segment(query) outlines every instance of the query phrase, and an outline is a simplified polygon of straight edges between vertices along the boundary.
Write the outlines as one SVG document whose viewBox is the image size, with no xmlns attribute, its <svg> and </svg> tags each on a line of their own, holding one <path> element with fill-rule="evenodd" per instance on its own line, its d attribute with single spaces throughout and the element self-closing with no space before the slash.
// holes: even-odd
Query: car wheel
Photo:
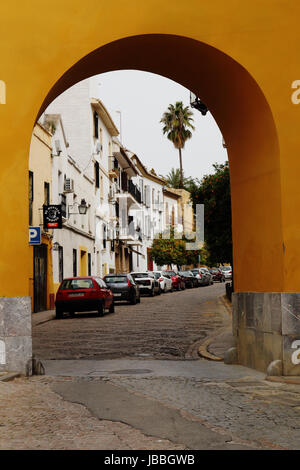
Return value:
<svg viewBox="0 0 300 470">
<path fill-rule="evenodd" d="M 134 293 L 131 298 L 130 302 L 128 302 L 132 305 L 135 305 L 137 302 L 137 298 L 135 293 Z"/>
<path fill-rule="evenodd" d="M 104 315 L 104 309 L 102 301 L 100 304 L 99 302 L 98 311 L 98 316 L 103 317 Z"/>
<path fill-rule="evenodd" d="M 109 308 L 109 313 L 114 313 L 115 311 L 115 309 L 114 300 Z"/>
<path fill-rule="evenodd" d="M 56 319 L 62 319 L 63 317 L 63 311 L 60 309 L 56 308 Z"/>
<path fill-rule="evenodd" d="M 73 311 L 69 311 L 69 315 L 73 318 L 75 317 L 75 312 Z"/>
</svg>

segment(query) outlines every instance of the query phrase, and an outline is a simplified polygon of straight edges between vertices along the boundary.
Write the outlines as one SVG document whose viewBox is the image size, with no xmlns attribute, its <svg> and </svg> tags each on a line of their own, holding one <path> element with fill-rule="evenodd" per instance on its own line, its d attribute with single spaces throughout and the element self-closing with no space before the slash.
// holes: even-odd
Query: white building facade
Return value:
<svg viewBox="0 0 300 470">
<path fill-rule="evenodd" d="M 62 277 L 80 275 L 97 275 L 103 277 L 106 273 L 115 272 L 115 254 L 113 248 L 113 242 L 109 241 L 108 230 L 111 215 L 109 205 L 110 183 L 109 172 L 112 155 L 112 138 L 118 135 L 118 130 L 106 109 L 101 101 L 91 96 L 91 80 L 85 80 L 67 90 L 53 101 L 45 111 L 44 118 L 50 126 L 53 121 L 55 132 L 53 138 L 53 153 L 60 152 L 60 156 L 53 156 L 53 203 L 62 204 L 64 211 L 63 230 L 56 230 L 55 239 L 57 250 L 53 251 L 54 275 L 54 282 L 58 283 Z M 78 209 L 83 199 L 88 207 L 86 216 L 78 214 Z"/>
<path fill-rule="evenodd" d="M 153 241 L 159 234 L 164 232 L 172 225 L 178 224 L 178 206 L 177 202 L 180 196 L 168 191 L 166 186 L 166 182 L 155 174 L 154 170 L 148 171 L 141 161 L 135 154 L 130 157 L 138 169 L 139 173 L 133 180 L 139 189 L 142 196 L 142 205 L 141 210 L 132 212 L 137 225 L 141 227 L 141 242 L 137 249 L 138 253 L 134 253 L 133 258 L 133 268 L 135 271 L 156 270 L 160 268 L 151 258 L 151 249 Z"/>
</svg>

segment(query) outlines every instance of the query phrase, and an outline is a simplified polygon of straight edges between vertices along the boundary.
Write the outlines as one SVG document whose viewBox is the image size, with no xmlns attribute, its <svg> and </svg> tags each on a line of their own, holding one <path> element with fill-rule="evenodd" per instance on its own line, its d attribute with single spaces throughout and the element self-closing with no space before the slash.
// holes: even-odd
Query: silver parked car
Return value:
<svg viewBox="0 0 300 470">
<path fill-rule="evenodd" d="M 204 275 L 201 271 L 200 268 L 192 268 L 194 269 L 190 269 L 195 278 L 196 277 L 198 284 L 198 286 L 202 286 L 205 285 L 206 280 Z"/>
<path fill-rule="evenodd" d="M 205 285 L 212 285 L 213 283 L 213 277 L 209 270 L 208 269 L 208 268 L 203 267 L 201 268 L 200 268 L 202 272 L 202 274 L 203 272 L 206 278 L 206 282 L 207 284 Z"/>
<path fill-rule="evenodd" d="M 232 267 L 230 266 L 221 266 L 220 268 L 225 278 L 225 280 L 232 279 Z"/>
</svg>

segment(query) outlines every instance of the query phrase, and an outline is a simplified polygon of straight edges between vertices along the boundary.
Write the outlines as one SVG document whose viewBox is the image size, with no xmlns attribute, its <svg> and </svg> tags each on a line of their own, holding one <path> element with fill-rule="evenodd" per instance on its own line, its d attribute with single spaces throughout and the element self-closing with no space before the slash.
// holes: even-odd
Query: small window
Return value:
<svg viewBox="0 0 300 470">
<path fill-rule="evenodd" d="M 97 138 L 99 137 L 99 118 L 97 113 L 95 110 L 94 115 L 94 137 Z"/>
<path fill-rule="evenodd" d="M 75 249 L 73 249 L 73 276 L 76 277 L 77 275 L 77 250 Z"/>
<path fill-rule="evenodd" d="M 92 254 L 88 253 L 88 275 L 91 276 L 91 255 Z"/>
<path fill-rule="evenodd" d="M 50 203 L 50 183 L 46 182 L 44 182 L 44 203 L 45 205 L 49 205 Z"/>
<path fill-rule="evenodd" d="M 100 171 L 99 164 L 96 160 L 95 165 L 95 184 L 96 188 L 99 188 L 100 186 L 100 174 L 99 176 Z"/>
<path fill-rule="evenodd" d="M 66 196 L 65 194 L 61 194 L 61 206 L 62 216 L 66 218 L 67 216 L 67 203 Z"/>
<path fill-rule="evenodd" d="M 103 248 L 105 249 L 106 247 L 107 233 L 106 229 L 106 225 L 103 225 Z"/>
</svg>

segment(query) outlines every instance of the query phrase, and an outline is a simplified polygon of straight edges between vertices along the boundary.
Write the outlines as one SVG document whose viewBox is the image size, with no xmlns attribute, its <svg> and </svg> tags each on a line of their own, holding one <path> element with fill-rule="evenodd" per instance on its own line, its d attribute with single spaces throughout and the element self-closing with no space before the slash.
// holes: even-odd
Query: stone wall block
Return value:
<svg viewBox="0 0 300 470">
<path fill-rule="evenodd" d="M 32 342 L 31 337 L 25 336 L 27 337 L 17 336 L 13 336 L 5 338 L 6 348 L 6 366 L 1 370 L 15 371 L 26 375 L 27 371 L 27 365 L 28 361 L 32 359 Z"/>
<path fill-rule="evenodd" d="M 257 331 L 265 331 L 265 325 L 266 321 L 265 317 L 264 300 L 264 293 L 251 293 L 251 294 L 253 298 L 253 325 Z"/>
<path fill-rule="evenodd" d="M 2 297 L 0 300 L 0 335 L 8 337 L 13 336 L 31 336 L 31 297 Z"/>
<path fill-rule="evenodd" d="M 253 293 L 246 293 L 245 296 L 245 303 L 246 323 L 245 327 L 253 327 L 255 326 L 254 317 L 254 298 Z"/>
<path fill-rule="evenodd" d="M 255 355 L 256 341 L 255 330 L 248 328 L 242 328 L 239 330 L 238 353 L 238 360 L 239 364 L 254 368 L 255 368 L 255 363 L 254 359 Z"/>
<path fill-rule="evenodd" d="M 282 335 L 299 335 L 300 340 L 300 294 L 296 293 L 281 293 L 282 317 Z"/>
</svg>

